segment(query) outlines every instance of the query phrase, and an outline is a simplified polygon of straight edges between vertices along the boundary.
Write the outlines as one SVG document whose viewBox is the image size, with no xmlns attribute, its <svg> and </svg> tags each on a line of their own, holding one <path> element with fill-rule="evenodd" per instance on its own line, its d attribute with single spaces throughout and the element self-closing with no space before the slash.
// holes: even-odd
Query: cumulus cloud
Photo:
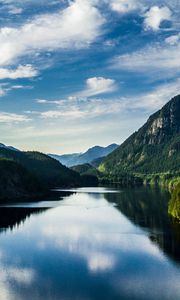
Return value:
<svg viewBox="0 0 180 300">
<path fill-rule="evenodd" d="M 71 3 L 68 7 L 56 13 L 39 15 L 35 17 L 31 20 L 19 27 L 2 27 L 0 30 L 0 42 L 1 46 L 0 57 L 0 65 L 10 64 L 13 60 L 21 56 L 41 51 L 72 48 L 81 48 L 86 47 L 96 39 L 101 34 L 101 27 L 104 22 L 104 19 L 96 7 L 94 6 L 92 1 L 82 0 L 77 0 Z"/>
<path fill-rule="evenodd" d="M 151 29 L 155 31 L 159 30 L 161 25 L 162 21 L 167 20 L 171 20 L 172 14 L 171 10 L 167 7 L 166 6 L 162 7 L 154 6 L 152 7 L 151 7 L 149 11 L 146 12 L 145 17 L 144 24 L 146 29 Z"/>
<path fill-rule="evenodd" d="M 29 78 L 37 76 L 38 74 L 37 70 L 32 67 L 32 65 L 19 65 L 17 69 L 14 69 L 0 68 L 0 79 L 12 79 L 25 78 Z"/>
<path fill-rule="evenodd" d="M 69 96 L 66 101 L 62 99 L 60 100 L 54 100 L 50 101 L 45 99 L 36 99 L 36 102 L 40 104 L 56 104 L 62 106 L 62 104 L 68 100 L 69 104 L 70 102 L 73 108 L 74 103 L 78 102 L 82 102 L 83 103 L 86 99 L 87 98 L 95 96 L 101 94 L 109 93 L 115 91 L 117 88 L 115 80 L 107 78 L 101 77 L 91 77 L 93 78 L 88 78 L 86 81 L 86 88 L 82 91 L 78 92 L 75 96 Z M 67 114 L 69 115 L 73 115 L 73 110 L 72 110 Z M 56 112 L 55 115 L 57 114 L 60 115 L 59 112 Z"/>
<path fill-rule="evenodd" d="M 139 8 L 140 6 L 140 1 L 134 0 L 112 0 L 108 1 L 108 2 L 112 10 L 117 12 L 120 13 L 127 13 L 135 10 Z"/>
<path fill-rule="evenodd" d="M 78 92 L 78 96 L 85 97 L 89 97 L 105 93 L 109 93 L 115 91 L 117 87 L 116 86 L 115 80 L 107 78 L 101 77 L 91 77 L 93 78 L 88 78 L 86 81 L 86 86 L 85 90 L 79 93 Z"/>
</svg>

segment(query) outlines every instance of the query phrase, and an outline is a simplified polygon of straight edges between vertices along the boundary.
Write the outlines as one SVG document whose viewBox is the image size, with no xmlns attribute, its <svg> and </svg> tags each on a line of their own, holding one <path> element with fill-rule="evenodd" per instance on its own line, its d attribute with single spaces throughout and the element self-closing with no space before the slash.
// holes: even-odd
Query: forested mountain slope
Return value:
<svg viewBox="0 0 180 300">
<path fill-rule="evenodd" d="M 36 177 L 42 184 L 49 188 L 57 186 L 61 187 L 64 186 L 71 186 L 78 185 L 80 181 L 80 175 L 72 170 L 68 169 L 59 162 L 57 160 L 53 159 L 46 155 L 39 152 L 25 152 L 15 151 L 3 148 L 0 148 L 0 159 L 7 159 L 13 161 L 17 163 L 27 170 L 31 175 Z"/>
<path fill-rule="evenodd" d="M 123 172 L 132 173 L 141 173 L 146 174 L 164 172 L 175 172 L 180 170 L 180 94 L 168 102 L 163 108 L 152 115 L 144 125 L 138 131 L 134 133 L 120 146 L 103 160 L 100 165 L 99 170 L 108 174 L 118 174 Z"/>
</svg>

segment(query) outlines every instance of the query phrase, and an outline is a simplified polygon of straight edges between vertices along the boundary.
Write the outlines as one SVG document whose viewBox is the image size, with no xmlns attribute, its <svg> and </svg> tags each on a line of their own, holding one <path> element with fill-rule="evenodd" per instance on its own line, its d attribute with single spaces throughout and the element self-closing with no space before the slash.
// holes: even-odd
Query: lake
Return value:
<svg viewBox="0 0 180 300">
<path fill-rule="evenodd" d="M 169 196 L 167 192 L 159 189 L 144 188 L 132 189 L 106 188 L 101 187 L 97 188 L 85 188 L 55 192 L 52 200 L 28 203 L 22 202 L 0 206 L 0 300 L 7 300 L 83 300 L 168 300 L 180 300 L 180 225 L 169 218 L 167 212 L 167 208 Z"/>
</svg>

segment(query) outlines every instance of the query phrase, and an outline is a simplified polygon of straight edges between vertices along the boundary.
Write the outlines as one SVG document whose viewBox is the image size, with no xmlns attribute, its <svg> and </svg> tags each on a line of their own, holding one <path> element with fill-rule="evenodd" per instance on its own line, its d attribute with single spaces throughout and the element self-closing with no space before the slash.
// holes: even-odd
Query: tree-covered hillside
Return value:
<svg viewBox="0 0 180 300">
<path fill-rule="evenodd" d="M 101 174 L 98 170 L 91 165 L 87 163 L 87 164 L 78 165 L 73 167 L 71 167 L 71 169 L 77 172 L 81 175 L 82 185 L 85 186 L 97 186 L 99 182 L 98 178 L 100 178 Z"/>
<path fill-rule="evenodd" d="M 97 177 L 101 175 L 101 173 L 94 167 L 90 164 L 87 163 L 87 164 L 78 165 L 73 167 L 71 167 L 71 169 L 77 172 L 82 175 L 90 175 L 97 176 Z"/>
<path fill-rule="evenodd" d="M 46 155 L 38 152 L 26 152 L 14 151 L 2 148 L 0 151 L 0 158 L 5 158 L 14 161 L 19 164 L 23 167 L 31 174 L 37 178 L 42 184 L 49 188 L 60 186 L 58 187 L 67 186 L 74 186 L 80 184 L 80 175 L 74 171 L 67 168 L 58 162 L 57 160 L 53 159 Z"/>
<path fill-rule="evenodd" d="M 21 197 L 25 198 L 37 196 L 38 197 L 46 193 L 47 191 L 44 185 L 42 185 L 38 179 L 27 171 L 27 170 L 20 165 L 14 161 L 4 159 L 0 159 L 0 200 L 11 199 L 16 199 Z"/>
<path fill-rule="evenodd" d="M 117 175 L 123 172 L 132 173 L 141 173 L 145 174 L 165 172 L 175 172 L 180 170 L 180 94 L 170 101 L 160 110 L 150 117 L 143 127 L 133 134 L 119 147 L 116 150 L 106 157 L 100 165 L 99 170 L 108 174 Z"/>
</svg>

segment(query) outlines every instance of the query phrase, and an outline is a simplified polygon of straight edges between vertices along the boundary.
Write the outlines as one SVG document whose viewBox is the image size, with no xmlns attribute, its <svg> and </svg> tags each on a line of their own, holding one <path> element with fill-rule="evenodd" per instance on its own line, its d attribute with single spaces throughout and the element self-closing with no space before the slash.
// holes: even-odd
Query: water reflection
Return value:
<svg viewBox="0 0 180 300">
<path fill-rule="evenodd" d="M 125 190 L 121 193 L 117 194 L 114 194 L 109 197 L 109 195 L 104 195 L 107 200 L 111 202 L 115 202 L 119 210 L 137 225 L 142 227 L 149 231 L 149 236 L 152 241 L 156 243 L 162 248 L 165 253 L 169 255 L 174 259 L 180 262 L 180 225 L 168 216 L 168 204 L 170 196 L 168 192 L 165 190 L 157 188 L 138 188 L 140 189 Z"/>
<path fill-rule="evenodd" d="M 153 224 L 154 232 L 161 230 L 159 224 L 164 224 L 164 220 L 149 221 L 152 217 L 146 216 L 148 222 L 144 221 L 146 209 L 142 209 L 144 213 L 143 215 L 137 203 L 138 214 L 133 213 L 133 202 L 126 203 L 124 192 L 118 193 L 104 193 L 98 189 L 96 191 L 83 191 L 75 193 L 63 198 L 56 207 L 44 211 L 37 215 L 32 212 L 27 219 L 12 231 L 8 231 L 0 233 L 0 294 L 2 300 L 10 300 L 63 299 L 94 300 L 98 299 L 109 300 L 120 299 L 129 300 L 180 299 L 180 270 L 178 264 L 173 263 L 149 237 L 149 231 L 146 227 L 148 223 Z M 142 219 L 141 227 L 136 220 L 137 227 L 133 224 L 136 219 Z M 137 201 L 143 208 L 149 205 Z M 126 191 L 126 192 L 128 200 L 131 192 Z M 126 211 L 130 211 L 129 216 Z"/>
<path fill-rule="evenodd" d="M 40 208 L 28 207 L 30 208 L 22 207 L 16 207 L 18 208 L 12 207 L 0 207 L 0 232 L 4 231 L 8 229 L 13 230 L 13 228 L 20 227 L 26 220 L 28 217 L 29 219 L 32 214 L 39 214 L 46 210 L 46 208 Z"/>
</svg>

